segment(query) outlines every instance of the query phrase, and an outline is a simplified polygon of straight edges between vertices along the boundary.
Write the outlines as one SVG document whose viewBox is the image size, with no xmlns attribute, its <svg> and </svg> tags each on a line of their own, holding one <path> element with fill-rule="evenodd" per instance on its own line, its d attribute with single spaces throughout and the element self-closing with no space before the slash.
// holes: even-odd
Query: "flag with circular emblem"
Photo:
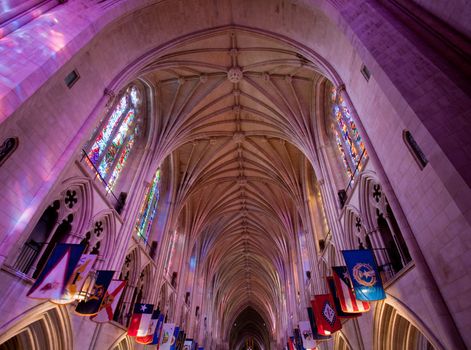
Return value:
<svg viewBox="0 0 471 350">
<path fill-rule="evenodd" d="M 370 301 L 381 300 L 386 298 L 385 292 L 383 288 L 382 282 L 375 259 L 375 257 L 372 250 L 368 250 L 342 250 L 342 252 L 355 293 L 356 299 L 364 301 Z"/>
</svg>

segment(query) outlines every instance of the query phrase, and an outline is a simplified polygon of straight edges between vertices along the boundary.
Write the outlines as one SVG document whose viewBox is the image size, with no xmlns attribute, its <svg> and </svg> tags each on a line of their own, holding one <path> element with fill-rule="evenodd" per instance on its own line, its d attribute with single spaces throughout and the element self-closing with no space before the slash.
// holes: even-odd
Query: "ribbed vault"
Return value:
<svg viewBox="0 0 471 350">
<path fill-rule="evenodd" d="M 242 338 L 253 337 L 260 347 L 266 346 L 267 338 L 276 339 L 276 331 L 286 326 L 286 285 L 289 281 L 292 257 L 295 253 L 295 235 L 306 226 L 305 199 L 303 178 L 306 168 L 316 164 L 314 141 L 316 131 L 315 114 L 316 89 L 324 78 L 315 64 L 308 61 L 289 45 L 242 30 L 228 29 L 181 44 L 146 66 L 140 78 L 155 88 L 156 130 L 156 149 L 162 150 L 155 159 L 162 159 L 171 154 L 176 175 L 176 197 L 172 219 L 189 236 L 189 253 L 196 247 L 199 263 L 198 278 L 204 279 L 211 312 L 208 319 L 216 336 L 231 342 L 232 346 L 241 345 Z M 243 331 L 234 333 L 234 323 L 245 324 Z"/>
</svg>

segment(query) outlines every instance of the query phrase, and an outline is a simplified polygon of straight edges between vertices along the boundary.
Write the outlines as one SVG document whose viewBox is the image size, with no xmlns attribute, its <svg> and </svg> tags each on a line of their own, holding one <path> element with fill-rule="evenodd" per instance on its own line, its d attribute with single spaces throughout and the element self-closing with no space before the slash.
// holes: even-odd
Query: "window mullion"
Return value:
<svg viewBox="0 0 471 350">
<path fill-rule="evenodd" d="M 113 129 L 113 130 L 109 139 L 102 153 L 99 158 L 98 162 L 97 162 L 96 166 L 98 169 L 100 165 L 103 160 L 116 136 L 117 133 L 122 124 L 124 119 L 129 112 L 131 108 L 132 107 L 127 107 L 120 117 L 120 120 Z M 108 178 L 108 173 L 101 176 L 103 176 L 103 178 Z M 115 159 L 116 161 L 116 156 Z"/>
<path fill-rule="evenodd" d="M 111 108 L 108 109 L 106 113 L 106 117 L 104 121 L 101 121 L 98 127 L 96 127 L 96 130 L 94 130 L 92 137 L 91 137 L 86 149 L 88 155 L 89 151 L 90 152 L 91 148 L 95 142 L 100 132 L 103 130 L 104 126 L 108 124 L 110 120 L 111 116 L 117 107 L 121 99 L 122 98 L 116 98 L 113 102 Z"/>
<path fill-rule="evenodd" d="M 114 172 L 115 169 L 123 153 L 126 149 L 126 146 L 130 140 L 130 135 L 127 135 L 123 142 L 119 147 L 113 160 L 113 162 L 110 168 L 105 177 L 104 176 L 105 181 L 108 181 Z"/>
</svg>

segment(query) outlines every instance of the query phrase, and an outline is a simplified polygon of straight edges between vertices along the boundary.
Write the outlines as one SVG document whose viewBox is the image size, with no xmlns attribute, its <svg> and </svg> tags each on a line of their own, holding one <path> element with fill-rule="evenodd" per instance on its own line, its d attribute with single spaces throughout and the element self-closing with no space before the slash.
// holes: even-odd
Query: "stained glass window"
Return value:
<svg viewBox="0 0 471 350">
<path fill-rule="evenodd" d="M 100 129 L 95 130 L 94 136 L 90 142 L 91 146 L 87 152 L 89 166 L 99 174 L 101 179 L 107 183 L 107 190 L 111 191 L 116 184 L 135 143 L 136 137 L 139 131 L 136 114 L 139 112 L 141 103 L 140 93 L 137 87 L 133 86 L 125 90 L 115 106 L 102 123 Z"/>
<path fill-rule="evenodd" d="M 349 180 L 349 184 L 352 184 L 357 174 L 362 170 L 367 158 L 368 158 L 367 152 L 357 127 L 353 119 L 346 103 L 341 96 L 337 94 L 336 89 L 332 88 L 331 96 L 332 108 L 332 128 L 338 152 L 344 166 L 346 175 Z"/>
<path fill-rule="evenodd" d="M 160 178 L 161 173 L 159 168 L 154 176 L 151 184 L 147 188 L 144 199 L 142 203 L 135 229 L 137 233 L 137 235 L 147 241 L 152 224 L 153 220 L 155 216 L 160 194 L 159 190 Z"/>
</svg>

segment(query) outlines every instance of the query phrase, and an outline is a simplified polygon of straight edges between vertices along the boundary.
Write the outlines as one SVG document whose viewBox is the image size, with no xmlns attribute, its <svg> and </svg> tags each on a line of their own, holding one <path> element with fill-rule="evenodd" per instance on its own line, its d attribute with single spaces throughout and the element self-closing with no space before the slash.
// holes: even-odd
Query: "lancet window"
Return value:
<svg viewBox="0 0 471 350">
<path fill-rule="evenodd" d="M 331 126 L 335 139 L 336 147 L 344 167 L 346 175 L 349 180 L 349 186 L 353 183 L 355 178 L 362 170 L 368 157 L 366 149 L 355 122 L 346 103 L 341 96 L 337 92 L 335 88 L 332 88 L 331 96 L 332 108 L 332 122 Z"/>
<path fill-rule="evenodd" d="M 130 86 L 124 91 L 115 104 L 100 126 L 94 133 L 91 139 L 87 153 L 87 158 L 89 166 L 93 168 L 107 185 L 110 192 L 114 188 L 127 162 L 135 144 L 137 136 L 140 134 L 139 115 L 142 109 L 142 103 L 141 92 L 137 86 Z"/>
<path fill-rule="evenodd" d="M 159 187 L 160 183 L 161 173 L 160 169 L 158 169 L 155 174 L 152 181 L 148 186 L 141 207 L 135 229 L 138 236 L 146 241 L 148 240 L 150 231 L 156 212 L 160 195 Z"/>
</svg>

